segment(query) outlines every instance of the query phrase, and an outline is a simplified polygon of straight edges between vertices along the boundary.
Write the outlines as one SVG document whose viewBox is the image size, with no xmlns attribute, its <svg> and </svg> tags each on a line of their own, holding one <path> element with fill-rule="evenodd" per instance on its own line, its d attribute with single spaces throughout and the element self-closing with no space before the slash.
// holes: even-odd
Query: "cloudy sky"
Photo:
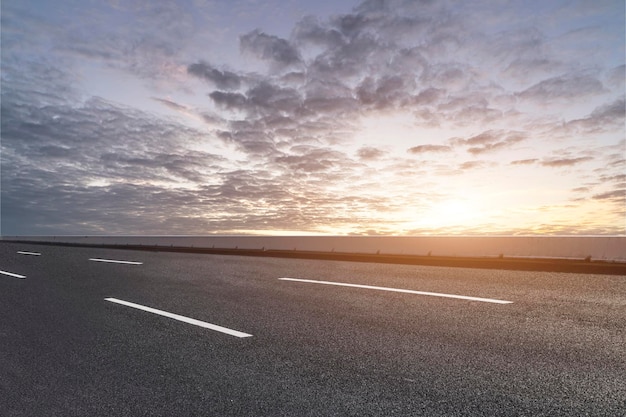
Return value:
<svg viewBox="0 0 626 417">
<path fill-rule="evenodd" d="M 626 234 L 625 49 L 625 1 L 594 1 L 242 0 L 2 0 L 1 9 L 1 231 L 3 235 L 34 234 L 335 234 L 421 235 L 426 234 Z"/>
</svg>

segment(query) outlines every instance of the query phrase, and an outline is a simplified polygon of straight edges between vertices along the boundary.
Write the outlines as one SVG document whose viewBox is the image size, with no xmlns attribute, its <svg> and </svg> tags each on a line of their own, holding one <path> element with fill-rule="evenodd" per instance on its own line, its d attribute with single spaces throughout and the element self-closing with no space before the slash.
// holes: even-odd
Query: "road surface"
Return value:
<svg viewBox="0 0 626 417">
<path fill-rule="evenodd" d="M 0 416 L 363 416 L 618 416 L 626 414 L 626 276 L 510 271 L 174 253 L 20 244 L 0 242 Z"/>
</svg>

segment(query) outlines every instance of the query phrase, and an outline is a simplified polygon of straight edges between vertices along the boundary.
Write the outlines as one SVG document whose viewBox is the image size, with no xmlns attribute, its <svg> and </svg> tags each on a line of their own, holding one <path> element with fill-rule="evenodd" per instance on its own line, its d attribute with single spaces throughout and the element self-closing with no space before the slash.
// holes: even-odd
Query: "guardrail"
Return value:
<svg viewBox="0 0 626 417">
<path fill-rule="evenodd" d="M 416 236 L 410 237 L 396 236 L 205 236 L 3 236 L 1 240 L 82 244 L 86 245 L 151 246 L 190 248 L 272 250 L 287 251 L 335 252 L 361 254 L 466 257 L 547 258 L 552 259 L 581 259 L 626 262 L 626 236 L 478 236 Z"/>
<path fill-rule="evenodd" d="M 626 262 L 616 259 L 611 260 L 593 259 L 587 245 L 591 243 L 597 244 L 599 240 L 577 240 L 575 248 L 579 256 L 546 256 L 544 251 L 542 255 L 512 255 L 503 253 L 494 254 L 504 249 L 525 249 L 529 242 L 498 238 L 446 238 L 365 238 L 369 246 L 363 245 L 363 238 L 291 237 L 287 239 L 278 237 L 214 237 L 210 238 L 186 237 L 112 237 L 66 236 L 62 237 L 2 237 L 3 241 L 68 246 L 83 246 L 104 248 L 152 251 L 291 258 L 438 266 L 495 269 L 621 275 L 626 277 Z M 381 243 L 414 244 L 419 239 L 422 246 L 386 246 L 387 250 L 402 250 L 406 253 L 391 253 L 372 249 Z M 426 253 L 419 253 L 418 249 L 445 244 L 439 255 L 430 250 Z M 560 239 L 552 238 L 546 241 L 541 237 L 539 243 L 554 245 L 564 242 Z M 604 238 L 600 242 L 623 244 L 626 239 Z M 335 247 L 324 246 L 322 250 L 314 250 L 316 245 L 334 243 Z M 600 253 L 596 245 L 591 253 Z M 344 250 L 344 245 L 351 243 L 348 251 Z M 483 244 L 479 251 L 474 244 Z M 538 253 L 535 245 L 531 253 Z M 360 243 L 360 247 L 353 244 Z"/>
</svg>

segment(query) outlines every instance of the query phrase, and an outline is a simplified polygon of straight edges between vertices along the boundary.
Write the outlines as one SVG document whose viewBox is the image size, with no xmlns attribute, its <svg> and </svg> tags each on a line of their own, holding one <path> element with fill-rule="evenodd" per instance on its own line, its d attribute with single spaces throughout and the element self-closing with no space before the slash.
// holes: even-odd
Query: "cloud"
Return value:
<svg viewBox="0 0 626 417">
<path fill-rule="evenodd" d="M 275 119 L 280 114 L 292 115 L 303 110 L 303 98 L 300 92 L 293 88 L 280 86 L 272 83 L 268 80 L 259 82 L 254 85 L 243 93 L 222 91 L 217 90 L 210 93 L 209 96 L 215 104 L 226 109 L 233 109 L 242 111 L 250 115 L 267 115 L 267 117 Z"/>
<path fill-rule="evenodd" d="M 620 206 L 619 190 L 623 189 L 623 144 L 624 128 L 623 65 L 618 58 L 590 60 L 572 53 L 584 35 L 598 39 L 596 31 L 569 33 L 580 22 L 563 9 L 531 15 L 527 8 L 479 1 L 470 4 L 441 1 L 367 0 L 348 13 L 300 19 L 286 39 L 257 28 L 238 37 L 242 61 L 217 46 L 236 26 L 204 27 L 193 3 L 118 2 L 114 15 L 105 2 L 79 12 L 65 27 L 42 16 L 30 21 L 12 5 L 3 23 L 2 120 L 2 225 L 31 225 L 34 232 L 66 230 L 91 232 L 180 233 L 242 230 L 317 230 L 342 226 L 347 233 L 377 233 L 419 229 L 401 224 L 408 207 L 418 213 L 462 183 L 477 180 L 487 192 L 498 193 L 498 181 L 484 180 L 483 170 L 511 160 L 504 168 L 531 166 L 542 180 L 528 188 L 560 187 L 593 196 L 580 201 L 602 202 L 609 208 Z M 142 85 L 160 80 L 159 89 L 145 95 L 168 108 L 207 123 L 201 130 L 185 126 L 186 119 L 168 119 L 102 99 L 87 100 L 93 69 L 106 87 L 108 72 Z M 456 138 L 406 148 L 410 140 L 378 142 L 370 137 L 363 143 L 359 136 L 363 120 L 396 115 L 411 117 L 417 136 L 432 137 L 430 128 Z M 554 225 L 539 220 L 552 230 L 592 230 L 591 226 Z M 430 228 L 439 232 L 476 233 L 478 229 L 468 225 L 464 228 Z M 614 56 L 614 43 L 596 43 L 605 56 Z M 141 94 L 126 90 L 117 97 L 132 96 L 133 105 L 146 100 Z M 564 141 L 578 153 L 558 152 Z M 208 38 L 217 33 L 214 43 L 194 43 Z M 593 230 L 617 230 L 607 223 Z M 436 162 L 414 157 L 436 155 Z M 567 12 L 578 13 L 580 5 L 571 5 Z M 416 188 L 413 180 L 429 177 Z M 523 155 L 511 155 L 523 146 Z M 559 25 L 546 25 L 551 18 Z"/>
<path fill-rule="evenodd" d="M 466 139 L 460 138 L 453 138 L 448 141 L 451 146 L 466 146 L 469 153 L 476 155 L 509 148 L 518 143 L 526 139 L 526 133 L 518 131 L 495 130 L 491 129 Z"/>
<path fill-rule="evenodd" d="M 240 121 L 236 122 L 232 122 L 227 123 L 230 130 L 222 131 L 217 131 L 216 135 L 226 143 L 233 144 L 239 148 L 239 150 L 247 153 L 252 157 L 260 158 L 272 155 L 276 153 L 276 145 L 271 133 L 262 129 L 253 122 Z"/>
<path fill-rule="evenodd" d="M 601 105 L 596 108 L 585 118 L 570 120 L 561 127 L 562 131 L 570 134 L 577 131 L 587 134 L 599 133 L 613 130 L 617 127 L 623 127 L 626 119 L 626 108 L 625 99 L 622 97 L 611 102 Z"/>
<path fill-rule="evenodd" d="M 518 96 L 523 99 L 531 100 L 542 103 L 548 103 L 557 100 L 563 100 L 580 99 L 589 96 L 601 94 L 604 90 L 602 83 L 596 78 L 590 75 L 572 74 L 568 74 L 546 79 L 518 93 Z"/>
<path fill-rule="evenodd" d="M 214 91 L 209 94 L 210 98 L 219 106 L 226 109 L 246 109 L 248 106 L 248 101 L 245 95 L 240 93 L 236 93 L 220 91 Z"/>
<path fill-rule="evenodd" d="M 242 85 L 242 77 L 234 72 L 224 70 L 220 70 L 203 61 L 191 64 L 187 68 L 188 73 L 197 77 L 213 83 L 218 89 L 227 90 L 236 90 Z"/>
<path fill-rule="evenodd" d="M 281 68 L 296 65 L 302 62 L 301 56 L 296 47 L 291 44 L 286 40 L 272 35 L 268 35 L 258 30 L 255 30 L 240 37 L 240 47 L 242 51 L 250 53 L 259 58 L 270 62 Z"/>
<path fill-rule="evenodd" d="M 231 163 L 219 155 L 191 150 L 188 146 L 199 141 L 203 134 L 179 124 L 158 119 L 151 115 L 115 105 L 100 99 L 91 99 L 79 107 L 61 106 L 50 107 L 26 106 L 13 106 L 3 101 L 2 116 L 3 137 L 2 142 L 3 165 L 2 186 L 3 232 L 18 231 L 20 222 L 27 222 L 32 233 L 72 233 L 80 230 L 86 233 L 150 233 L 160 231 L 167 234 L 181 229 L 168 229 L 167 225 L 171 218 L 194 218 L 202 209 L 204 196 L 197 194 L 197 187 L 216 180 L 210 173 L 221 171 Z M 24 123 L 24 114 L 28 114 L 31 122 Z"/>
<path fill-rule="evenodd" d="M 562 167 L 567 167 L 583 163 L 594 159 L 593 157 L 585 156 L 586 157 L 568 158 L 564 158 L 548 159 L 542 160 L 540 164 L 547 167 L 553 167 L 557 168 Z"/>
<path fill-rule="evenodd" d="M 344 39 L 342 33 L 337 29 L 327 26 L 323 26 L 315 16 L 306 16 L 296 24 L 293 31 L 293 35 L 297 42 L 302 45 L 311 44 L 329 47 L 334 47 L 343 43 Z"/>
<path fill-rule="evenodd" d="M 459 169 L 464 170 L 468 170 L 480 168 L 484 167 L 488 165 L 485 161 L 468 161 L 459 165 Z"/>
<path fill-rule="evenodd" d="M 600 180 L 604 182 L 616 182 L 620 183 L 626 181 L 626 174 L 616 174 L 618 175 L 606 176 L 602 176 L 601 175 Z"/>
<path fill-rule="evenodd" d="M 301 106 L 302 100 L 301 94 L 296 89 L 281 87 L 268 82 L 262 82 L 249 89 L 246 93 L 248 101 L 257 108 L 260 113 L 265 109 L 270 110 L 267 112 L 273 114 L 282 113 L 290 113 Z"/>
<path fill-rule="evenodd" d="M 375 79 L 367 76 L 356 89 L 356 95 L 362 105 L 378 109 L 390 109 L 405 104 L 408 100 L 407 92 L 412 91 L 415 87 L 415 83 L 413 77 L 395 75 L 391 75 Z"/>
<path fill-rule="evenodd" d="M 531 165 L 537 163 L 539 160 L 535 158 L 530 159 L 516 160 L 515 160 L 510 163 L 513 165 Z"/>
<path fill-rule="evenodd" d="M 541 77 L 545 77 L 560 71 L 566 70 L 564 63 L 545 57 L 535 56 L 524 58 L 513 59 L 503 72 L 506 75 L 518 80 L 522 83 Z"/>
<path fill-rule="evenodd" d="M 607 80 L 608 84 L 617 89 L 621 88 L 622 90 L 624 87 L 626 75 L 626 64 L 622 64 L 608 71 Z"/>
<path fill-rule="evenodd" d="M 519 132 L 510 132 L 501 140 L 497 138 L 493 131 L 489 131 L 475 137 L 468 139 L 466 143 L 472 145 L 479 145 L 477 146 L 470 146 L 467 151 L 472 154 L 480 154 L 508 148 L 515 144 L 524 140 L 525 139 L 525 135 Z M 475 142 L 474 141 L 475 139 L 481 139 Z M 488 141 L 482 139 L 489 139 Z"/>
<path fill-rule="evenodd" d="M 430 144 L 426 145 L 419 145 L 408 149 L 407 152 L 415 154 L 419 154 L 429 152 L 448 152 L 452 151 L 452 147 L 445 145 L 435 145 Z"/>
<path fill-rule="evenodd" d="M 385 153 L 385 152 L 377 148 L 371 147 L 361 147 L 357 152 L 358 157 L 362 160 L 368 161 L 375 160 L 376 160 L 382 157 Z"/>
<path fill-rule="evenodd" d="M 310 218 L 333 218 L 336 206 L 343 204 L 367 205 L 377 203 L 347 192 L 327 193 L 324 183 L 339 183 L 351 161 L 345 154 L 326 148 L 311 146 L 293 147 L 290 154 L 278 153 L 272 140 L 259 131 L 254 121 L 230 122 L 230 129 L 221 137 L 244 148 L 256 157 L 238 169 L 237 163 L 221 156 L 189 149 L 194 143 L 206 143 L 206 134 L 95 98 L 76 108 L 67 106 L 54 108 L 14 107 L 3 101 L 2 123 L 3 131 L 3 218 L 4 234 L 17 230 L 15 226 L 26 221 L 32 233 L 53 234 L 65 229 L 82 233 L 125 233 L 163 234 L 196 232 L 207 233 L 216 230 L 238 230 L 245 224 L 250 230 L 311 228 Z M 23 113 L 30 115 L 31 123 L 22 123 Z M 340 222 L 351 222 L 350 218 L 338 218 Z"/>
<path fill-rule="evenodd" d="M 278 164 L 288 166 L 290 171 L 311 173 L 330 170 L 339 165 L 343 165 L 344 161 L 347 159 L 345 155 L 339 152 L 328 149 L 323 149 L 319 148 L 309 150 L 303 154 L 299 155 L 288 155 L 276 157 L 275 160 Z"/>
<path fill-rule="evenodd" d="M 416 95 L 412 97 L 412 103 L 417 106 L 428 105 L 433 105 L 440 101 L 445 96 L 446 90 L 430 87 L 421 91 Z"/>
<path fill-rule="evenodd" d="M 593 195 L 593 198 L 597 200 L 605 200 L 605 199 L 621 201 L 626 202 L 626 189 L 619 189 L 617 190 L 611 191 L 603 193 Z"/>
<path fill-rule="evenodd" d="M 164 105 L 173 110 L 183 112 L 188 112 L 191 110 L 186 106 L 182 105 L 171 100 L 161 98 L 153 97 L 152 99 Z"/>
</svg>

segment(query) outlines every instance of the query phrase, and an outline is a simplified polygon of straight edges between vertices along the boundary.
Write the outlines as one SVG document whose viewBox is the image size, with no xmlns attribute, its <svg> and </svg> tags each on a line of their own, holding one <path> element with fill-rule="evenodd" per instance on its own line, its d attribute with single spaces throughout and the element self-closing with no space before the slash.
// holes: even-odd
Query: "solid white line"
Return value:
<svg viewBox="0 0 626 417">
<path fill-rule="evenodd" d="M 26 278 L 26 276 L 21 275 L 13 273 L 2 271 L 0 271 L 0 275 L 1 274 L 17 278 L 22 279 Z"/>
<path fill-rule="evenodd" d="M 91 258 L 88 260 L 92 261 L 101 262 L 114 263 L 125 264 L 140 265 L 144 263 L 142 262 L 129 261 L 119 260 L 114 260 L 95 258 Z"/>
<path fill-rule="evenodd" d="M 18 254 L 28 255 L 39 256 L 42 254 L 40 253 L 35 252 L 21 251 L 17 251 Z"/>
<path fill-rule="evenodd" d="M 419 291 L 375 286 L 355 284 L 344 283 L 325 281 L 310 280 L 306 279 L 286 278 L 278 278 L 281 280 L 301 282 L 331 285 L 378 290 L 404 293 L 421 295 L 441 297 L 458 299 L 484 302 L 500 304 L 511 304 L 512 301 L 499 300 L 495 299 L 475 297 L 452 294 L 439 293 Z"/>
<path fill-rule="evenodd" d="M 228 328 L 198 320 L 175 314 L 126 301 L 121 300 L 114 298 L 105 298 L 105 300 L 141 310 L 149 312 L 184 322 L 205 328 L 228 334 L 239 338 L 250 337 L 253 335 L 233 330 Z"/>
</svg>

